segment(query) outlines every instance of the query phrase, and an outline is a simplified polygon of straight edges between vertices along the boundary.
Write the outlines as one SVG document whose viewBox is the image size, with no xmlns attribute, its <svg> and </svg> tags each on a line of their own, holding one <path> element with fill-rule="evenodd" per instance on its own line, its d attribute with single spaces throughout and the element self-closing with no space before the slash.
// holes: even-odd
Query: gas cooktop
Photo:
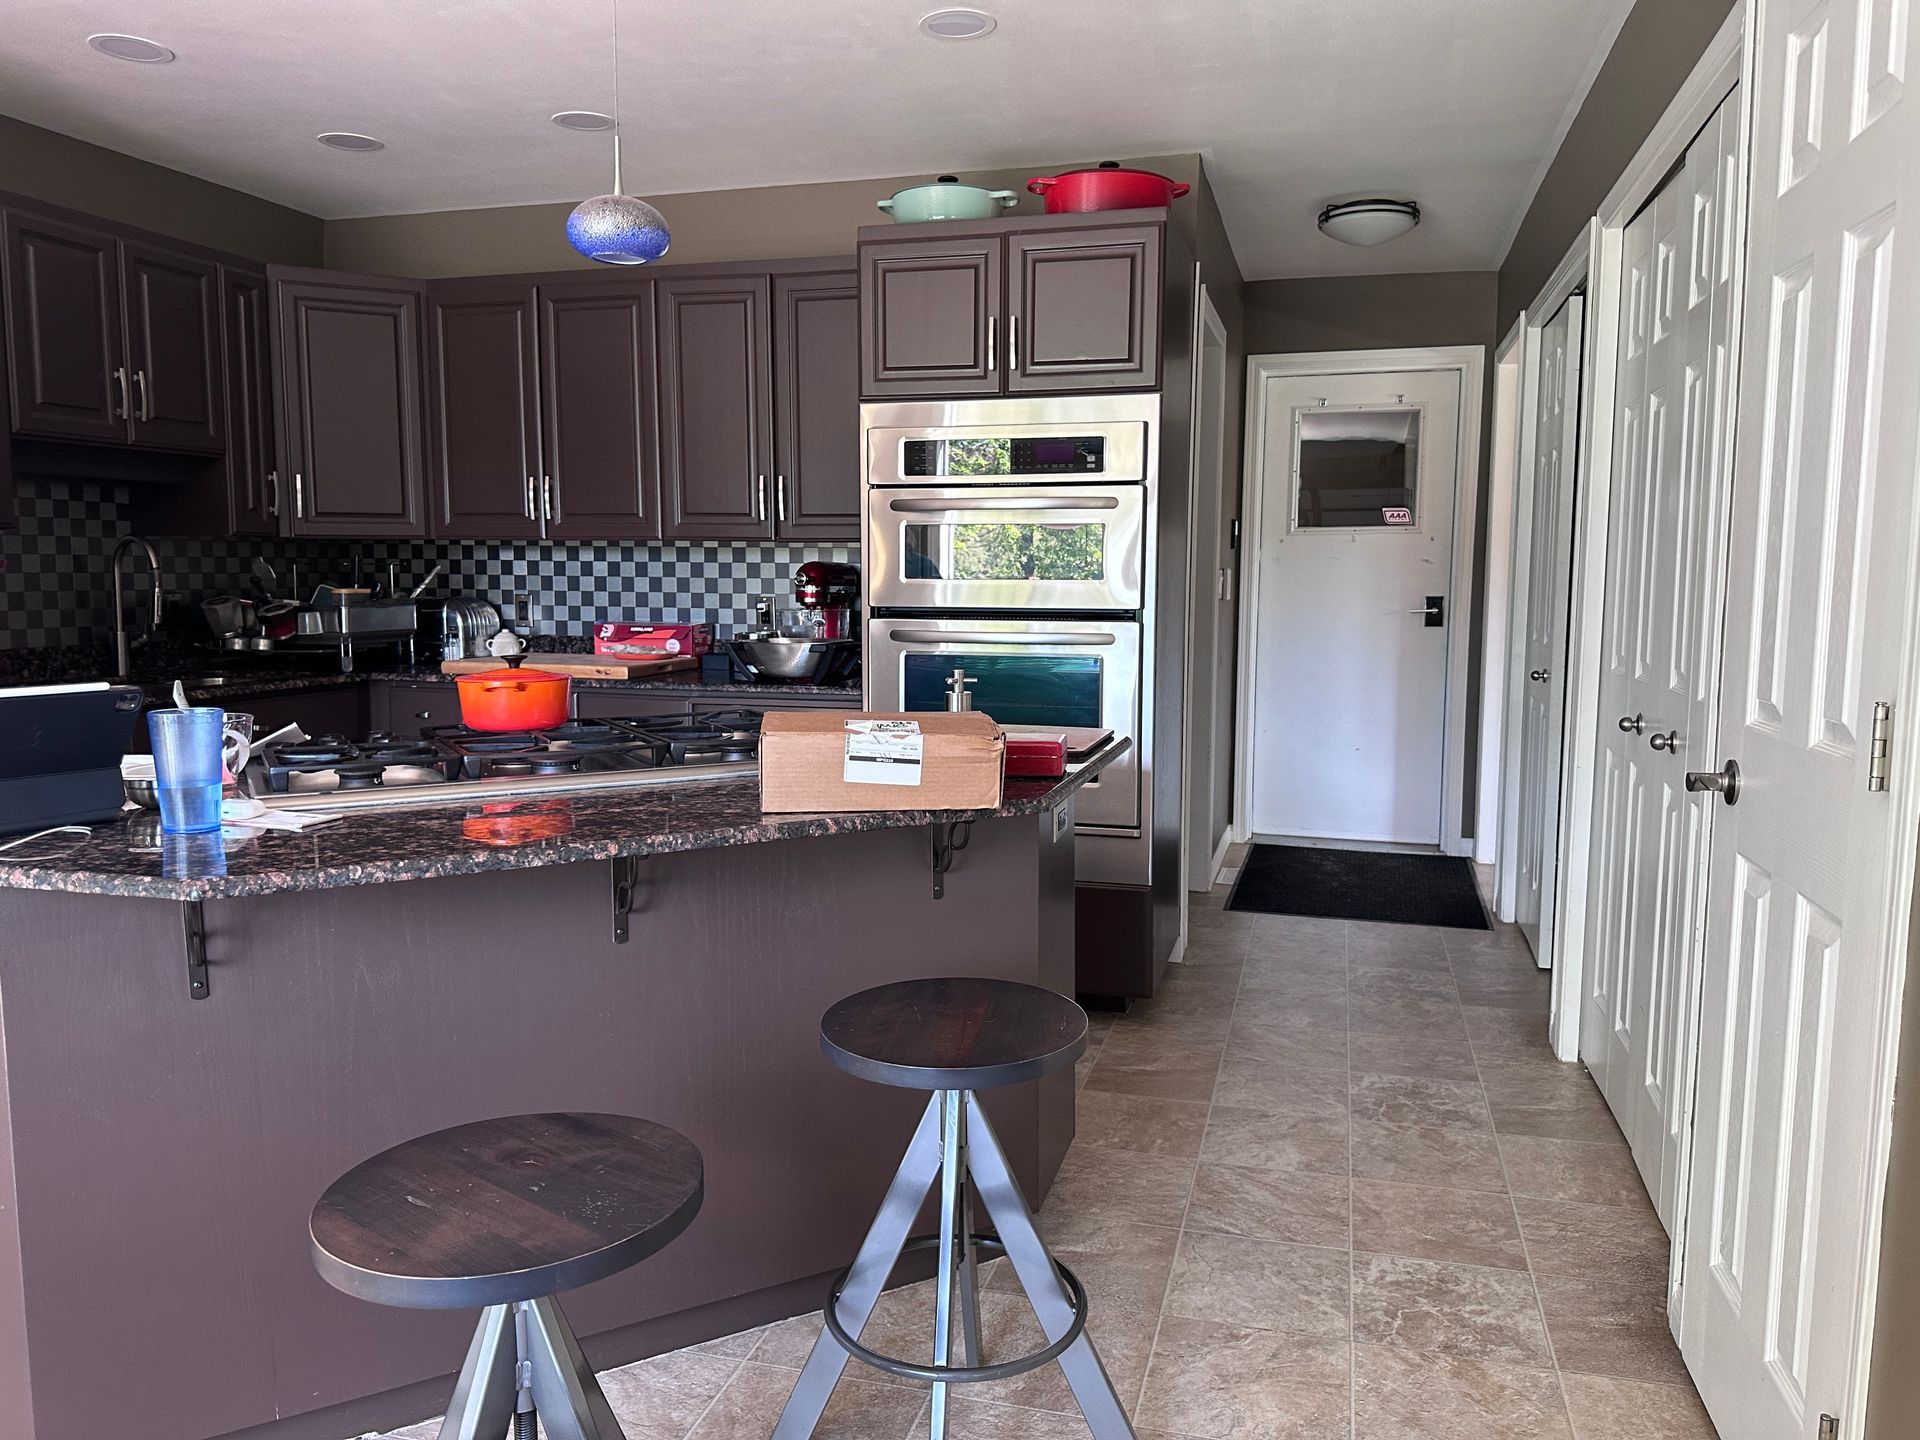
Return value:
<svg viewBox="0 0 1920 1440">
<path fill-rule="evenodd" d="M 659 717 L 580 719 L 550 729 L 509 733 L 483 732 L 460 726 L 430 727 L 416 738 L 376 732 L 358 740 L 332 734 L 265 746 L 248 771 L 253 793 L 265 803 L 320 809 L 349 808 L 358 804 L 436 803 L 473 797 L 491 799 L 675 779 L 724 778 L 755 773 L 760 714 L 754 710 L 696 710 L 684 720 Z"/>
</svg>

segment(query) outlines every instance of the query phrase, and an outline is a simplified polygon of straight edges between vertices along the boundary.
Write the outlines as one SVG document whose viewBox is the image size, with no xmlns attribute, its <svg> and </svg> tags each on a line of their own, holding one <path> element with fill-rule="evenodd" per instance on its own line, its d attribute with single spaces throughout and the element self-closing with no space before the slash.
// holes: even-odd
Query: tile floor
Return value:
<svg viewBox="0 0 1920 1440">
<path fill-rule="evenodd" d="M 1086 1281 L 1095 1302 L 1090 1332 L 1144 1440 L 1481 1440 L 1716 1440 L 1665 1326 L 1666 1242 L 1611 1115 L 1583 1070 L 1556 1062 L 1544 1042 L 1548 986 L 1515 932 L 1436 930 L 1224 912 L 1224 887 L 1196 911 L 1188 956 L 1160 997 L 1123 1017 L 1096 1017 L 1096 1045 L 1081 1064 L 1079 1132 L 1040 1220 L 1052 1246 Z M 611 1372 L 601 1379 L 630 1440 L 765 1440 L 821 1323 L 816 1313 Z M 971 1440 L 1064 1440 L 1088 1434 L 1055 1367 L 959 1392 L 951 1430 Z M 925 1390 L 865 1374 L 843 1381 L 818 1434 L 838 1440 L 901 1440 L 927 1431 Z M 1016 1354 L 1039 1342 L 1038 1328 L 1007 1273 L 990 1273 L 982 1310 L 989 1354 Z M 915 1285 L 886 1297 L 867 1337 L 901 1355 L 930 1352 L 931 1293 Z M 399 1431 L 391 1440 L 432 1440 L 435 1424 Z"/>
</svg>

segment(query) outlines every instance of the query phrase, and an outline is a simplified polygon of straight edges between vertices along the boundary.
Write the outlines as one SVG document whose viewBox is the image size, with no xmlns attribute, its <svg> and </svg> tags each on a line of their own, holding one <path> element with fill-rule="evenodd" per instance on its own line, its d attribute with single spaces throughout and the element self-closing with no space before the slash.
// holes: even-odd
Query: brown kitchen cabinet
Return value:
<svg viewBox="0 0 1920 1440">
<path fill-rule="evenodd" d="M 544 462 L 536 497 L 545 536 L 554 540 L 656 539 L 661 533 L 651 466 L 652 314 L 654 281 L 624 279 L 614 288 L 603 282 L 540 288 L 539 362 L 543 393 L 541 439 Z"/>
<path fill-rule="evenodd" d="M 426 535 L 426 447 L 422 397 L 421 332 L 422 286 L 416 281 L 272 268 L 280 407 L 279 470 L 292 489 L 292 535 L 419 538 Z"/>
<path fill-rule="evenodd" d="M 428 728 L 460 724 L 460 713 L 456 686 L 450 681 L 413 683 L 380 681 L 372 684 L 369 690 L 369 723 L 372 730 L 388 732 L 398 737 L 416 738 Z"/>
<path fill-rule="evenodd" d="M 857 272 L 827 272 L 773 276 L 775 507 L 773 534 L 781 540 L 856 540 L 860 534 L 861 488 L 859 405 L 859 290 Z"/>
<path fill-rule="evenodd" d="M 576 688 L 571 692 L 575 718 L 596 719 L 634 717 L 653 717 L 685 720 L 690 712 L 690 701 L 685 695 L 619 690 L 592 690 Z"/>
<path fill-rule="evenodd" d="M 428 292 L 427 378 L 431 437 L 431 482 L 434 534 L 443 538 L 478 540 L 538 539 L 542 532 L 539 485 L 541 475 L 538 309 L 535 288 L 527 283 L 445 283 Z"/>
<path fill-rule="evenodd" d="M 13 433 L 29 438 L 85 441 L 215 455 L 225 449 L 226 429 L 218 263 L 205 256 L 114 233 L 112 229 L 11 207 L 4 218 L 4 264 Z"/>
<path fill-rule="evenodd" d="M 1164 279 L 1162 223 L 1087 225 L 1078 217 L 1073 225 L 1003 221 L 990 234 L 953 236 L 960 224 L 934 225 L 937 235 L 864 237 L 860 245 L 861 394 L 868 399 L 950 398 L 1156 388 L 1160 383 L 1161 313 Z"/>
<path fill-rule="evenodd" d="M 1087 231 L 1016 233 L 1007 238 L 1008 319 L 1006 389 L 1011 393 L 1154 388 L 1160 383 L 1159 322 L 1162 289 L 1161 226 L 1144 225 Z"/>
<path fill-rule="evenodd" d="M 1005 240 L 996 235 L 977 238 L 936 240 L 900 239 L 860 245 L 861 392 L 870 399 L 995 395 L 1003 389 L 998 331 L 1004 299 Z"/>
<path fill-rule="evenodd" d="M 297 723 L 310 735 L 362 736 L 368 732 L 368 690 L 364 682 L 345 681 L 337 685 L 287 693 L 235 697 L 224 707 L 254 716 L 254 735 L 257 739 L 290 723 Z"/>
<path fill-rule="evenodd" d="M 271 294 L 265 273 L 224 267 L 221 276 L 225 350 L 228 441 L 226 460 L 229 529 L 236 534 L 276 534 L 282 527 L 282 506 L 276 460 L 271 333 Z"/>
<path fill-rule="evenodd" d="M 773 491 L 770 281 L 765 275 L 659 279 L 656 283 L 657 404 L 664 536 L 690 539 L 761 538 L 772 534 L 775 506 Z"/>
</svg>

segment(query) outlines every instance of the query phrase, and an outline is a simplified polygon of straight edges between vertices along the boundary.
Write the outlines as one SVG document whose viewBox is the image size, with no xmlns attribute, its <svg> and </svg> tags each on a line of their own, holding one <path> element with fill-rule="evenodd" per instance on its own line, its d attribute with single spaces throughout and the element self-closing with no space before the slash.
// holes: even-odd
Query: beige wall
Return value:
<svg viewBox="0 0 1920 1440">
<path fill-rule="evenodd" d="M 232 189 L 0 115 L 0 188 L 265 262 L 305 265 L 320 264 L 323 243 L 322 222 L 316 217 Z"/>
<path fill-rule="evenodd" d="M 1537 293 L 1631 161 L 1730 12 L 1736 0 L 1637 0 L 1530 206 L 1500 271 L 1498 329 L 1502 333 Z"/>
<path fill-rule="evenodd" d="M 931 177 L 913 176 L 649 197 L 667 218 L 674 240 L 663 265 L 852 254 L 860 226 L 888 223 L 875 201 Z M 568 246 L 563 228 L 572 203 L 564 203 L 327 221 L 325 228 L 325 264 L 342 270 L 433 278 L 458 275 L 518 273 L 596 267 Z M 1042 163 L 1006 170 L 958 172 L 964 181 L 1017 192 L 1022 203 L 1016 213 L 1042 213 L 1041 200 L 1024 192 L 1027 178 L 1089 163 L 1076 161 L 1063 164 Z M 1188 154 L 1127 161 L 1194 184 L 1199 176 L 1199 156 Z M 1194 208 L 1183 201 L 1175 206 L 1175 223 L 1197 224 Z"/>
</svg>

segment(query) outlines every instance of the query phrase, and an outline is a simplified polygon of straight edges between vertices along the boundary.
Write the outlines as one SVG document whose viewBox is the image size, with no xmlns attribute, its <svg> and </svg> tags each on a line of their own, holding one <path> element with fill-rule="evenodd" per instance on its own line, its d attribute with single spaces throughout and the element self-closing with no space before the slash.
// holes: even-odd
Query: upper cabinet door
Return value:
<svg viewBox="0 0 1920 1440">
<path fill-rule="evenodd" d="M 281 530 L 281 508 L 275 462 L 270 305 L 268 285 L 263 274 L 229 269 L 222 271 L 226 374 L 227 458 L 231 525 L 236 534 L 273 534 Z"/>
<path fill-rule="evenodd" d="M 539 538 L 539 486 L 541 474 L 536 295 L 531 286 L 511 285 L 483 290 L 460 288 L 429 296 L 429 387 L 435 533 L 441 537 L 474 540 Z"/>
<path fill-rule="evenodd" d="M 292 534 L 370 537 L 422 537 L 426 533 L 420 337 L 421 287 L 411 282 L 300 271 L 274 272 L 283 415 L 281 438 L 283 481 L 291 476 L 294 506 Z"/>
<path fill-rule="evenodd" d="M 775 535 L 781 538 L 851 540 L 859 537 L 861 488 L 859 398 L 859 297 L 857 273 L 843 272 L 773 277 L 775 356 Z"/>
<path fill-rule="evenodd" d="M 13 432 L 47 438 L 126 442 L 131 383 L 123 364 L 117 242 L 107 233 L 11 210 L 5 214 L 5 279 Z"/>
<path fill-rule="evenodd" d="M 636 280 L 613 289 L 603 284 L 543 288 L 540 292 L 545 467 L 538 499 L 549 539 L 645 539 L 659 536 L 659 521 L 650 478 L 648 399 L 652 379 L 648 351 L 652 281 Z"/>
<path fill-rule="evenodd" d="M 668 538 L 760 538 L 773 534 L 770 280 L 762 276 L 657 280 L 658 401 L 664 530 Z"/>
<path fill-rule="evenodd" d="M 219 454 L 227 443 L 221 348 L 219 268 L 215 263 L 132 240 L 121 242 L 128 366 L 131 372 L 133 444 Z"/>
<path fill-rule="evenodd" d="M 874 242 L 861 245 L 861 394 L 874 399 L 990 395 L 1002 392 L 1003 337 L 999 332 L 1003 290 L 1003 239 L 989 237 L 976 239 Z"/>
<path fill-rule="evenodd" d="M 1006 339 L 1007 389 L 1015 393 L 1155 388 L 1160 382 L 1160 325 L 1162 242 L 1160 226 L 1146 225 L 1099 230 L 1016 234 L 1009 237 L 1009 325 Z"/>
</svg>

